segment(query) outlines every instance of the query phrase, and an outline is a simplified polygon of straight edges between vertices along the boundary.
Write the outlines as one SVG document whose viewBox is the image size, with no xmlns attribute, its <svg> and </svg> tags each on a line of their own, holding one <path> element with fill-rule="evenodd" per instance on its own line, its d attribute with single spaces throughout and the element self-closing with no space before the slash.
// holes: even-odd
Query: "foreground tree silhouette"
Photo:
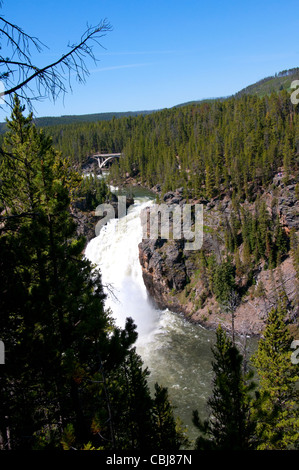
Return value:
<svg viewBox="0 0 299 470">
<path fill-rule="evenodd" d="M 193 411 L 193 421 L 195 425 L 201 433 L 197 440 L 196 445 L 197 450 L 247 450 L 254 447 L 255 433 L 255 426 L 252 420 L 251 411 L 251 393 L 255 386 L 251 379 L 253 374 L 249 373 L 244 377 L 242 365 L 242 357 L 236 348 L 221 327 L 217 328 L 216 345 L 212 349 L 214 357 L 213 368 L 214 373 L 213 388 L 212 394 L 207 403 L 209 412 L 209 417 L 204 421 L 201 420 L 197 411 Z"/>
<path fill-rule="evenodd" d="M 155 448 L 157 425 L 153 417 L 154 399 L 149 395 L 141 360 L 132 347 L 137 337 L 136 326 L 129 318 L 124 329 L 115 328 L 109 314 L 104 307 L 104 296 L 100 273 L 82 256 L 85 240 L 75 238 L 75 226 L 69 210 L 70 199 L 82 179 L 52 147 L 50 138 L 32 124 L 32 115 L 25 117 L 19 99 L 15 96 L 15 103 L 5 140 L 4 152 L 0 167 L 0 204 L 3 209 L 0 218 L 0 324 L 1 338 L 6 348 L 6 362 L 1 368 L 0 385 L 0 445 L 2 449 L 53 449 L 69 447 L 81 448 L 85 445 L 106 449 Z M 125 407 L 129 402 L 132 412 L 128 413 Z M 130 428 L 133 438 L 128 439 Z"/>
</svg>

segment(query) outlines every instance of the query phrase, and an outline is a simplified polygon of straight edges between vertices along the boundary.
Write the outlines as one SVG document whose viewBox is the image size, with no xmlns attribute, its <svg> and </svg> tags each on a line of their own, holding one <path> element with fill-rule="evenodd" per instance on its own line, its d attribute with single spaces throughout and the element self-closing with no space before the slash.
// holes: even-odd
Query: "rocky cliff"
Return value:
<svg viewBox="0 0 299 470">
<path fill-rule="evenodd" d="M 203 245 L 201 250 L 194 251 L 184 250 L 184 240 L 151 239 L 142 241 L 139 246 L 139 257 L 142 268 L 144 282 L 152 300 L 158 308 L 170 310 L 181 313 L 190 321 L 200 323 L 207 327 L 216 328 L 220 322 L 224 328 L 231 329 L 231 313 L 224 313 L 225 310 L 207 288 L 207 273 L 202 272 L 201 259 L 213 253 L 219 263 L 225 255 L 225 236 L 224 231 L 225 221 L 232 211 L 232 199 L 225 196 L 208 201 L 202 200 L 193 202 L 203 204 L 204 219 Z M 238 281 L 241 288 L 242 294 L 234 310 L 234 327 L 236 332 L 251 335 L 259 335 L 264 327 L 268 312 L 277 302 L 280 296 L 285 296 L 288 305 L 290 321 L 296 329 L 298 310 L 296 299 L 298 285 L 292 258 L 289 253 L 275 269 L 268 269 L 262 261 L 255 266 L 251 285 L 244 288 L 245 282 L 240 275 Z M 279 217 L 284 230 L 288 233 L 292 229 L 299 232 L 299 205 L 295 182 L 285 185 L 281 177 L 277 176 L 273 181 L 271 188 L 259 196 L 266 202 L 269 211 L 278 211 Z M 168 204 L 182 204 L 186 202 L 183 197 L 181 189 L 177 191 L 165 194 L 162 202 Z M 254 203 L 244 202 L 249 210 L 254 210 Z M 242 244 L 239 249 L 239 254 L 242 259 Z M 159 186 L 155 190 L 159 193 Z"/>
<path fill-rule="evenodd" d="M 72 204 L 71 209 L 71 214 L 75 221 L 76 225 L 76 235 L 85 237 L 87 243 L 96 236 L 95 232 L 96 224 L 100 221 L 102 217 L 98 216 L 95 211 L 91 211 L 87 210 L 85 198 L 80 198 Z M 114 207 L 115 217 L 118 218 L 118 201 L 116 196 L 112 194 L 111 200 L 106 203 L 110 204 Z M 134 199 L 127 197 L 126 200 L 126 210 L 134 203 Z"/>
</svg>

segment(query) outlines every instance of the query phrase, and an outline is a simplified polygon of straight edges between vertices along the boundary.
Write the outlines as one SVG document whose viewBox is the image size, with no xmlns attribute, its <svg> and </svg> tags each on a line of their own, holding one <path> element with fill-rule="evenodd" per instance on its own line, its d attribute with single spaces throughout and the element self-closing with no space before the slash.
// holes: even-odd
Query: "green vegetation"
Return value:
<svg viewBox="0 0 299 470">
<path fill-rule="evenodd" d="M 294 69 L 285 70 L 278 73 L 273 76 L 267 77 L 245 88 L 238 92 L 235 96 L 239 97 L 245 94 L 249 94 L 259 96 L 263 96 L 283 90 L 290 92 L 292 91 L 291 86 L 292 81 L 299 78 L 299 68 L 292 68 Z"/>
<path fill-rule="evenodd" d="M 261 411 L 263 412 L 258 415 L 257 425 L 258 445 L 258 449 L 267 450 L 283 450 L 291 448 L 299 448 L 299 426 L 298 389 L 296 389 L 299 379 L 299 365 L 291 362 L 291 344 L 293 339 L 289 332 L 285 322 L 286 310 L 283 304 L 279 304 L 277 308 L 273 309 L 269 314 L 265 331 L 264 336 L 259 342 L 258 350 L 252 359 L 252 363 L 256 367 L 260 381 L 260 389 Z"/>
<path fill-rule="evenodd" d="M 291 256 L 297 276 L 296 287 L 299 281 L 299 242 L 296 230 L 284 231 L 274 197 L 270 209 L 262 196 L 273 187 L 273 178 L 278 174 L 283 185 L 294 184 L 298 196 L 299 150 L 299 109 L 291 103 L 289 92 L 269 93 L 265 87 L 255 96 L 241 93 L 238 97 L 203 102 L 155 112 L 106 120 L 58 125 L 39 131 L 16 98 L 12 117 L 3 136 L 0 166 L 0 318 L 1 340 L 5 343 L 7 358 L 0 379 L 0 448 L 21 450 L 94 449 L 105 450 L 176 451 L 189 445 L 184 432 L 176 420 L 166 389 L 157 384 L 152 396 L 147 381 L 148 373 L 134 347 L 137 335 L 132 319 L 128 318 L 124 329 L 115 328 L 110 312 L 105 310 L 101 275 L 82 255 L 85 239 L 75 237 L 75 225 L 69 210 L 72 201 L 83 198 L 89 211 L 111 197 L 108 185 L 94 176 L 84 178 L 77 171 L 91 153 L 102 151 L 123 152 L 124 157 L 112 165 L 110 178 L 121 183 L 129 176 L 146 186 L 161 185 L 162 193 L 182 187 L 185 200 L 200 200 L 205 203 L 228 198 L 233 205 L 220 229 L 224 235 L 222 256 L 202 251 L 198 254 L 195 278 L 203 283 L 203 292 L 195 299 L 194 278 L 183 294 L 202 305 L 212 294 L 232 315 L 232 339 L 219 327 L 214 352 L 212 394 L 207 403 L 210 416 L 204 421 L 194 411 L 194 421 L 200 432 L 196 449 L 298 449 L 298 365 L 291 362 L 290 312 L 299 302 L 298 293 L 292 305 L 284 303 L 285 295 L 281 293 L 282 302 L 270 312 L 266 329 L 251 363 L 257 378 L 257 384 L 253 384 L 252 375 L 236 345 L 234 331 L 234 309 L 238 300 L 254 282 L 256 268 L 272 269 L 279 267 L 284 257 Z M 264 296 L 264 286 L 258 284 L 256 296 Z M 293 73 L 283 72 L 278 79 L 293 78 Z M 204 232 L 213 236 L 213 230 L 207 225 Z M 272 80 L 266 79 L 261 85 L 269 85 Z"/>
<path fill-rule="evenodd" d="M 248 371 L 244 364 L 244 358 L 235 345 L 221 327 L 218 327 L 216 343 L 212 350 L 214 355 L 213 370 L 214 374 L 212 394 L 207 402 L 209 417 L 202 422 L 197 411 L 193 411 L 193 420 L 200 433 L 195 446 L 199 450 L 299 450 L 299 416 L 298 397 L 299 365 L 291 362 L 291 337 L 285 323 L 286 309 L 281 305 L 270 313 L 264 334 L 264 338 L 260 339 L 257 352 L 252 356 L 251 367 Z M 253 380 L 254 372 L 253 365 L 260 379 L 257 385 Z"/>
<path fill-rule="evenodd" d="M 151 396 L 147 382 L 148 373 L 134 347 L 137 335 L 133 320 L 128 318 L 124 329 L 115 328 L 109 311 L 105 310 L 101 276 L 82 255 L 85 239 L 75 238 L 75 226 L 69 211 L 71 198 L 76 192 L 82 177 L 75 172 L 53 147 L 50 139 L 32 124 L 32 116 L 25 117 L 17 97 L 5 137 L 0 168 L 0 204 L 2 208 L 0 235 L 0 305 L 1 313 L 0 322 L 1 338 L 6 348 L 6 363 L 1 367 L 0 388 L 0 449 L 19 450 L 98 449 L 109 450 L 113 449 L 158 450 L 177 450 L 186 443 L 184 432 L 177 426 L 167 392 L 157 385 L 155 397 Z"/>
<path fill-rule="evenodd" d="M 240 206 L 236 213 L 232 211 L 228 220 L 225 233 L 226 239 L 226 247 L 229 253 L 234 254 L 243 243 L 244 245 L 244 260 L 243 271 L 246 272 L 250 267 L 252 259 L 254 265 L 264 259 L 268 268 L 272 269 L 279 265 L 281 260 L 289 251 L 289 238 L 283 229 L 278 214 L 274 212 L 270 214 L 264 201 L 258 200 L 255 205 L 255 211 L 252 213 Z"/>
<path fill-rule="evenodd" d="M 92 174 L 83 178 L 79 188 L 75 193 L 77 199 L 84 199 L 84 209 L 87 211 L 95 210 L 98 205 L 108 201 L 112 198 L 112 194 L 109 187 L 104 179 L 99 179 L 96 175 Z"/>
<path fill-rule="evenodd" d="M 214 376 L 213 385 L 213 392 L 207 403 L 208 409 L 210 414 L 208 419 L 204 421 L 200 420 L 198 412 L 194 410 L 193 417 L 194 423 L 201 433 L 196 443 L 197 450 L 249 450 L 255 448 L 255 424 L 252 417 L 251 406 L 251 393 L 254 388 L 252 380 L 252 373 L 244 373 L 243 366 L 243 358 L 236 347 L 222 329 L 220 326 L 217 331 L 217 339 L 215 347 L 213 349 L 214 360 L 213 367 Z"/>
<path fill-rule="evenodd" d="M 183 186 L 186 197 L 213 198 L 225 194 L 235 197 L 237 201 L 254 201 L 260 193 L 262 188 L 270 184 L 274 176 L 283 167 L 286 180 L 290 178 L 293 172 L 298 170 L 298 157 L 297 150 L 299 130 L 298 109 L 291 103 L 289 92 L 282 92 L 261 98 L 247 95 L 222 101 L 216 101 L 164 110 L 146 116 L 130 117 L 94 123 L 52 127 L 46 128 L 53 138 L 53 145 L 64 154 L 69 156 L 73 162 L 81 164 L 92 153 L 102 151 L 123 152 L 124 156 L 111 168 L 111 177 L 117 180 L 129 175 L 149 187 L 159 183 L 162 187 L 163 193 Z"/>
</svg>

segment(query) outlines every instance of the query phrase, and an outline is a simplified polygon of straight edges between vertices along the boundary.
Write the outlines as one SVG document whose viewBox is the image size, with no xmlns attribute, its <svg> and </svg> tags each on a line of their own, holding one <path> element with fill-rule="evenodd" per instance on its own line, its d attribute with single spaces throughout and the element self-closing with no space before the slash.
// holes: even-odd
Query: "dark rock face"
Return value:
<svg viewBox="0 0 299 470">
<path fill-rule="evenodd" d="M 139 258 L 142 269 L 144 281 L 150 296 L 158 308 L 164 309 L 168 307 L 178 311 L 180 305 L 173 299 L 169 297 L 171 291 L 179 292 L 183 290 L 188 280 L 186 268 L 181 248 L 179 242 L 175 241 L 166 243 L 166 240 L 156 239 L 158 240 L 145 240 L 139 244 Z"/>
<path fill-rule="evenodd" d="M 175 311 L 179 308 L 179 303 L 173 301 L 170 294 L 172 289 L 178 292 L 184 288 L 187 282 L 187 276 L 185 263 L 181 253 L 177 241 L 172 241 L 171 243 L 161 239 L 155 240 L 143 240 L 139 245 L 139 259 L 142 269 L 143 280 L 152 302 L 160 309 L 171 308 Z"/>
<path fill-rule="evenodd" d="M 278 199 L 278 208 L 283 224 L 289 228 L 289 229 L 294 228 L 295 230 L 299 230 L 299 202 L 296 196 L 295 189 L 295 185 L 289 185 L 283 190 L 282 194 Z"/>
<path fill-rule="evenodd" d="M 174 311 L 181 312 L 185 309 L 177 298 L 178 294 L 182 293 L 193 277 L 196 270 L 198 269 L 197 262 L 198 251 L 186 250 L 185 247 L 186 240 L 182 239 L 177 240 L 156 238 L 158 239 L 144 239 L 139 245 L 139 258 L 142 269 L 143 279 L 149 295 L 153 302 L 158 308 L 163 309 L 168 308 Z M 205 233 L 203 240 L 203 249 L 209 252 L 219 252 L 219 244 L 212 233 Z M 182 203 L 184 200 L 178 191 L 165 194 L 164 199 L 169 205 Z M 173 216 L 170 216 L 170 222 Z"/>
<path fill-rule="evenodd" d="M 76 236 L 84 236 L 86 239 L 86 243 L 87 243 L 96 236 L 95 228 L 97 224 L 101 219 L 101 217 L 96 215 L 94 211 L 86 212 L 86 202 L 83 197 L 81 200 L 75 201 L 71 209 L 71 212 L 76 224 Z M 116 196 L 107 204 L 111 204 L 113 206 L 115 213 L 115 218 L 118 218 L 118 204 Z M 126 198 L 126 210 L 134 203 L 134 198 Z"/>
<path fill-rule="evenodd" d="M 76 233 L 77 237 L 82 237 L 82 236 L 86 238 L 86 243 L 87 243 L 96 236 L 95 233 L 95 227 L 100 217 L 95 216 L 93 211 L 88 213 L 83 212 L 77 208 L 73 207 L 71 212 L 73 217 L 76 224 Z"/>
<path fill-rule="evenodd" d="M 216 301 L 213 297 L 208 297 L 201 308 L 197 299 L 205 295 L 204 285 L 197 281 L 198 261 L 198 252 L 184 250 L 184 240 L 158 240 L 143 240 L 139 245 L 139 256 L 144 282 L 150 297 L 155 305 L 161 309 L 169 308 L 170 310 L 184 314 L 186 318 L 215 329 L 220 321 L 227 329 L 231 328 L 229 317 L 224 318 Z M 195 202 L 204 204 L 204 227 L 202 251 L 207 254 L 214 253 L 218 262 L 220 262 L 225 251 L 224 235 L 223 230 L 226 218 L 230 216 L 232 209 L 232 203 L 229 195 L 222 198 L 215 198 L 210 201 L 203 200 Z M 262 282 L 266 287 L 267 293 L 263 301 L 250 292 L 238 308 L 236 312 L 235 327 L 240 333 L 259 334 L 264 327 L 267 316 L 266 300 L 273 289 L 272 283 L 266 278 L 268 271 L 261 268 L 256 279 L 257 283 Z M 294 183 L 285 186 L 280 182 L 274 186 L 274 191 L 265 192 L 263 196 L 270 212 L 277 211 L 284 229 L 288 232 L 293 228 L 297 231 L 299 230 L 299 202 L 296 196 L 296 187 Z M 277 276 L 276 285 L 281 281 L 279 276 L 282 276 L 288 291 L 288 298 L 292 299 L 294 288 L 295 272 L 291 257 L 287 257 L 280 267 L 273 271 L 273 277 Z M 184 204 L 183 191 L 177 190 L 168 192 L 163 197 L 163 204 Z M 254 205 L 246 202 L 248 209 L 254 211 Z M 239 252 L 242 256 L 242 246 Z M 156 187 L 158 194 L 160 188 Z"/>
</svg>

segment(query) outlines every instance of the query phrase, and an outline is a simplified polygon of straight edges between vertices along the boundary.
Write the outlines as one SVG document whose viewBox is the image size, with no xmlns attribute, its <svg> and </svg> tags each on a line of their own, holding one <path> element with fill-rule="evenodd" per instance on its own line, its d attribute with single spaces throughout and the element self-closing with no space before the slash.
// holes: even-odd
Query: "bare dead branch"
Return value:
<svg viewBox="0 0 299 470">
<path fill-rule="evenodd" d="M 111 28 L 110 24 L 105 20 L 101 21 L 97 26 L 87 26 L 87 29 L 81 37 L 78 43 L 68 45 L 69 51 L 52 63 L 44 66 L 38 66 L 31 61 L 31 52 L 32 48 L 37 52 L 41 52 L 44 45 L 36 37 L 28 35 L 18 26 L 11 23 L 4 18 L 0 16 L 0 45 L 4 39 L 10 54 L 6 57 L 3 53 L 0 57 L 0 78 L 5 84 L 5 89 L 1 95 L 9 98 L 9 102 L 15 94 L 32 108 L 32 101 L 50 97 L 54 102 L 61 94 L 65 95 L 68 90 L 72 90 L 72 80 L 73 76 L 79 83 L 85 83 L 89 73 L 86 60 L 90 59 L 96 64 L 97 59 L 94 53 L 93 46 L 98 46 L 103 47 L 100 40 Z"/>
<path fill-rule="evenodd" d="M 25 60 L 30 63 L 30 47 L 34 47 L 38 52 L 42 52 L 42 47 L 46 47 L 40 40 L 33 36 L 31 36 L 26 33 L 18 26 L 13 24 L 4 18 L 0 16 L 0 21 L 2 25 L 0 29 L 0 36 L 3 35 L 7 38 L 7 46 L 12 48 L 13 56 L 17 55 Z"/>
<path fill-rule="evenodd" d="M 112 283 L 109 283 L 102 286 L 107 289 L 109 297 L 112 298 L 114 302 L 119 303 L 121 303 L 120 302 L 116 294 L 115 293 L 115 289 Z"/>
</svg>

